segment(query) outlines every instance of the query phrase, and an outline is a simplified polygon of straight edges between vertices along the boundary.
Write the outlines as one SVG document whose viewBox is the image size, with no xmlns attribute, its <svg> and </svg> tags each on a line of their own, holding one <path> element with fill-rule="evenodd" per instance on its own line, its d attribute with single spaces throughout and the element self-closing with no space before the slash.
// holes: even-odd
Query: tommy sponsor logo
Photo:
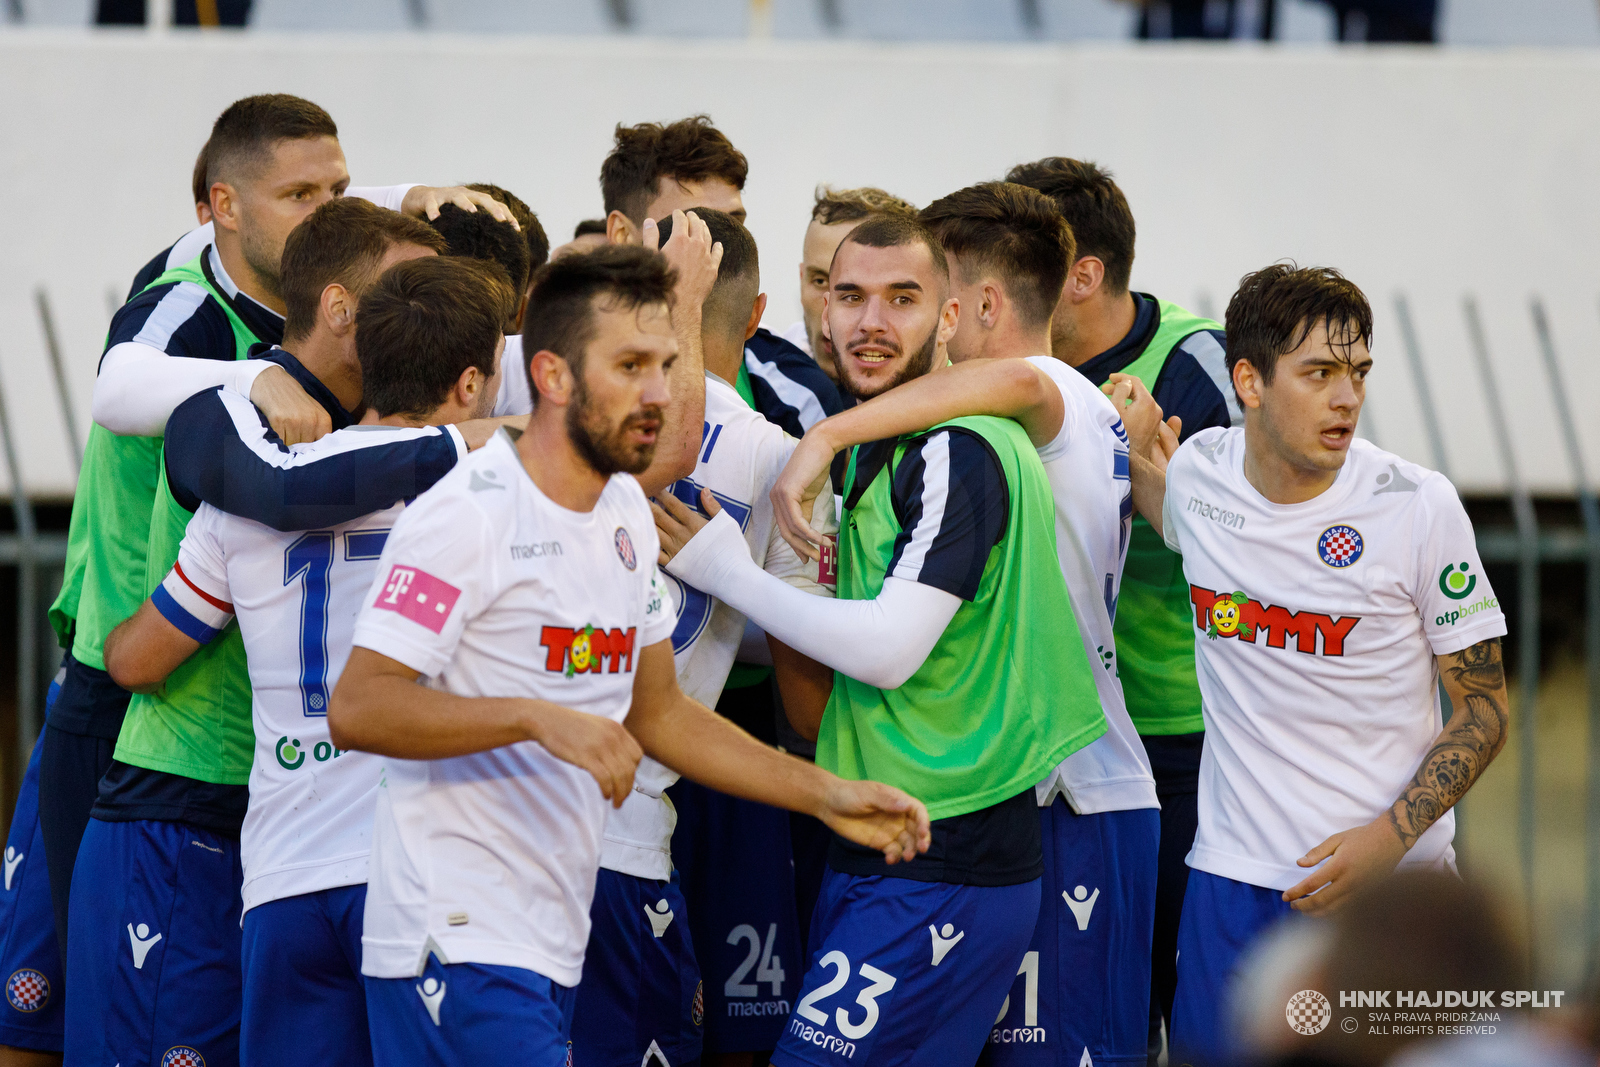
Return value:
<svg viewBox="0 0 1600 1067">
<path fill-rule="evenodd" d="M 205 1059 L 199 1051 L 189 1046 L 174 1046 L 165 1053 L 161 1061 L 161 1067 L 205 1067 Z"/>
<path fill-rule="evenodd" d="M 441 634 L 450 613 L 462 593 L 459 589 L 419 569 L 395 565 L 373 606 L 378 609 L 392 611 L 423 626 L 436 634 Z"/>
<path fill-rule="evenodd" d="M 128 924 L 127 928 L 135 969 L 142 969 L 149 953 L 156 943 L 163 939 L 163 935 L 159 933 L 152 934 L 147 924 L 141 923 L 136 927 L 132 924 Z"/>
<path fill-rule="evenodd" d="M 542 628 L 540 642 L 547 650 L 546 671 L 562 673 L 569 678 L 580 672 L 601 673 L 604 661 L 610 658 L 610 673 L 632 673 L 636 628 L 606 630 L 590 625 L 579 628 L 547 626 Z"/>
<path fill-rule="evenodd" d="M 434 977 L 429 976 L 422 983 L 414 987 L 423 1003 L 433 1023 L 437 1028 L 440 1024 L 440 1009 L 447 990 L 445 983 Z"/>
<path fill-rule="evenodd" d="M 514 544 L 510 546 L 510 554 L 513 559 L 525 559 L 563 556 L 562 544 L 558 541 L 546 541 L 523 544 Z"/>
<path fill-rule="evenodd" d="M 1191 496 L 1186 510 L 1199 515 L 1229 529 L 1243 530 L 1247 518 L 1242 514 L 1213 505 L 1201 500 L 1197 497 Z"/>
<path fill-rule="evenodd" d="M 7 845 L 4 856 L 4 887 L 7 892 L 11 890 L 15 871 L 26 855 L 17 851 L 14 846 Z"/>
<path fill-rule="evenodd" d="M 51 987 L 47 977 L 38 970 L 24 967 L 14 971 L 7 980 L 5 988 L 6 998 L 11 1007 L 20 1012 L 29 1014 L 39 1011 L 49 1002 Z"/>
<path fill-rule="evenodd" d="M 1278 649 L 1287 648 L 1287 638 L 1294 637 L 1296 651 L 1310 654 L 1320 654 L 1326 656 L 1343 656 L 1345 639 L 1360 621 L 1360 616 L 1345 616 L 1336 619 L 1326 614 L 1304 611 L 1295 611 L 1274 605 L 1263 605 L 1243 592 L 1216 592 L 1190 584 L 1191 601 L 1195 609 L 1195 625 L 1210 638 L 1236 638 L 1259 645 L 1257 638 L 1260 631 L 1266 630 L 1266 646 Z"/>
</svg>

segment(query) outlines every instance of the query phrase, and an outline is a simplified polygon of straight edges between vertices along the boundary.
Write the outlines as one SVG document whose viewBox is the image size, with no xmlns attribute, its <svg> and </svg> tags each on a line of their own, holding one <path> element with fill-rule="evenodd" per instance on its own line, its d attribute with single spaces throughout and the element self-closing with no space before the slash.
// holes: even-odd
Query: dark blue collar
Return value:
<svg viewBox="0 0 1600 1067">
<path fill-rule="evenodd" d="M 237 289 L 224 273 L 219 276 L 212 262 L 214 246 L 208 246 L 200 257 L 202 271 L 215 293 L 219 295 L 259 341 L 269 344 L 281 344 L 283 333 L 284 319 Z M 220 268 L 220 256 L 216 264 Z"/>
<path fill-rule="evenodd" d="M 283 348 L 266 344 L 255 344 L 249 349 L 248 358 L 265 360 L 280 365 L 292 375 L 308 395 L 324 407 L 330 415 L 334 431 L 354 425 L 355 419 L 342 406 L 333 393 L 293 355 Z"/>
<path fill-rule="evenodd" d="M 1140 356 L 1153 337 L 1160 324 L 1159 304 L 1154 297 L 1144 293 L 1132 292 L 1136 307 L 1135 321 L 1127 334 L 1116 344 L 1077 367 L 1078 371 L 1096 385 L 1104 384 L 1111 374 L 1123 370 Z"/>
</svg>

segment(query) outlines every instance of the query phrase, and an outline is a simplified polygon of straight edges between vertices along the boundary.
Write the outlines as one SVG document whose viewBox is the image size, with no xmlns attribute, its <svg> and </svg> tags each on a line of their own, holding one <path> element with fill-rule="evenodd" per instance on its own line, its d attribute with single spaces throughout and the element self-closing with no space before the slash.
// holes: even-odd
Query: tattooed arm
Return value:
<svg viewBox="0 0 1600 1067">
<path fill-rule="evenodd" d="M 1307 868 L 1327 860 L 1326 864 L 1283 895 L 1298 910 L 1312 914 L 1331 911 L 1368 882 L 1389 873 L 1428 828 L 1461 799 L 1504 745 L 1510 718 L 1500 638 L 1492 638 L 1452 654 L 1437 657 L 1441 680 L 1454 708 L 1450 719 L 1436 738 L 1409 784 L 1390 808 L 1372 823 L 1331 836 L 1297 862 Z"/>
</svg>

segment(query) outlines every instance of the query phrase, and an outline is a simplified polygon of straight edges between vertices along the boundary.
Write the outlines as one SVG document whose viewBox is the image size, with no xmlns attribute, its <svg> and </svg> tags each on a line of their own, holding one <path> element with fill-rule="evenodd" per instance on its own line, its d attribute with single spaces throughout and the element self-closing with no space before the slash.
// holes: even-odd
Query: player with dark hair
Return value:
<svg viewBox="0 0 1600 1067">
<path fill-rule="evenodd" d="M 530 264 L 530 275 L 548 261 L 550 253 L 549 238 L 537 215 L 527 204 L 514 194 L 500 186 L 489 183 L 469 183 L 462 188 L 488 195 L 508 209 L 515 224 L 522 234 L 528 247 Z"/>
<path fill-rule="evenodd" d="M 388 538 L 329 713 L 333 744 L 384 755 L 362 944 L 376 1065 L 555 1061 L 567 1054 L 574 990 L 582 972 L 608 800 L 618 808 L 631 793 L 641 754 L 735 795 L 810 811 L 887 862 L 911 858 L 927 846 L 927 810 L 905 793 L 873 782 L 846 782 L 759 744 L 681 692 L 674 675 L 671 618 L 656 570 L 658 548 L 647 500 L 634 476 L 650 469 L 665 410 L 675 331 L 668 308 L 675 283 L 665 257 L 637 247 L 612 247 L 555 261 L 536 280 L 524 336 L 537 400 L 525 434 L 499 436 L 406 509 Z M 530 639 L 546 654 L 528 656 Z"/>
<path fill-rule="evenodd" d="M 252 345 L 281 341 L 284 304 L 276 279 L 287 234 L 319 205 L 350 191 L 417 216 L 436 214 L 442 202 L 505 213 L 489 196 L 467 190 L 418 186 L 350 190 L 335 125 L 324 110 L 298 97 L 276 94 L 239 99 L 219 116 L 197 162 L 195 188 L 214 217 L 172 246 L 163 272 L 114 315 L 96 381 L 91 428 L 75 493 L 63 587 L 49 615 L 66 655 L 61 694 L 46 723 L 40 770 L 39 818 L 49 847 L 50 888 L 63 960 L 67 952 L 69 893 L 79 845 L 128 706 L 129 694 L 110 681 L 103 668 L 102 643 L 111 628 L 130 615 L 149 590 L 144 581 L 149 522 L 160 464 L 161 434 L 174 407 L 196 392 L 226 384 L 252 399 L 285 443 L 310 440 L 332 427 L 327 414 L 283 366 L 244 358 Z"/>
<path fill-rule="evenodd" d="M 333 749 L 325 723 L 327 697 L 349 652 L 350 631 L 372 581 L 383 540 L 410 498 L 452 468 L 469 443 L 450 423 L 482 417 L 491 403 L 504 314 L 516 300 L 495 267 L 433 254 L 422 245 L 394 245 L 373 264 L 355 227 L 346 226 L 345 242 L 292 240 L 284 258 L 289 339 L 325 386 L 348 395 L 349 382 L 328 373 L 324 351 L 348 348 L 346 283 L 393 263 L 360 297 L 356 352 L 365 417 L 293 453 L 293 461 L 332 498 L 353 471 L 367 484 L 386 483 L 395 497 L 385 507 L 312 533 L 284 532 L 202 502 L 185 532 L 176 563 L 138 612 L 107 638 L 106 661 L 114 680 L 138 692 L 152 692 L 202 648 L 221 639 L 237 616 L 237 634 L 249 648 L 254 730 L 248 813 L 238 846 L 243 872 L 243 1004 L 238 1059 L 246 1065 L 293 1062 L 359 1064 L 372 1062 L 364 990 L 358 963 L 372 812 L 381 769 L 370 756 Z M 189 400 L 184 407 L 215 406 L 248 424 L 256 413 L 239 394 L 218 390 Z"/>
<path fill-rule="evenodd" d="M 1045 851 L 1043 901 L 1034 937 L 1006 1008 L 992 1030 L 987 1058 L 994 1063 L 1074 1063 L 1084 1054 L 1097 1064 L 1142 1061 L 1147 1037 L 1150 943 L 1159 837 L 1159 806 L 1150 767 L 1125 706 L 1118 676 L 1113 622 L 1132 512 L 1128 472 L 1129 437 L 1115 405 L 1074 369 L 1048 354 L 1050 322 L 1068 266 L 1075 260 L 1073 235 L 1048 198 L 1028 187 L 988 182 L 943 197 L 924 208 L 920 217 L 939 238 L 952 265 L 952 291 L 963 311 L 948 349 L 955 366 L 908 383 L 812 428 L 773 491 L 783 531 L 808 553 L 822 538 L 801 521 L 809 488 L 839 449 L 922 429 L 966 414 L 1015 417 L 1036 447 L 1053 491 L 1057 552 L 1086 657 L 1093 663 L 1100 706 L 1108 723 L 1108 732 L 1058 765 L 1035 787 Z M 1146 393 L 1138 411 L 1148 435 L 1160 416 Z"/>
<path fill-rule="evenodd" d="M 777 1041 L 798 987 L 804 947 L 797 898 L 797 860 L 791 853 L 791 813 L 682 781 L 669 790 L 678 822 L 658 818 L 652 824 L 670 830 L 672 863 L 664 851 L 652 855 L 659 873 L 675 867 L 681 883 L 661 898 L 687 904 L 688 927 L 703 980 L 704 1055 L 707 1064 L 764 1062 Z M 764 311 L 756 240 L 741 223 L 720 211 L 696 209 L 725 252 L 703 316 L 706 375 L 705 442 L 695 472 L 667 490 L 686 507 L 699 509 L 701 489 L 712 491 L 721 506 L 738 515 L 749 554 L 766 572 L 813 594 L 832 595 L 816 564 L 799 558 L 776 530 L 768 492 L 796 442 L 756 410 L 744 366 L 744 347 Z M 744 615 L 671 576 L 664 576 L 676 611 L 673 644 L 681 687 L 764 743 L 779 743 L 774 718 L 786 711 L 805 723 L 818 718 L 832 683 L 832 672 L 758 632 L 749 640 Z M 631 809 L 646 807 L 648 791 L 635 794 L 610 825 L 601 865 L 629 873 L 629 865 L 610 862 L 619 828 L 641 822 Z M 629 938 L 598 926 L 590 944 L 597 961 L 628 956 Z M 590 998 L 580 992 L 576 1034 L 601 1028 Z M 817 507 L 813 518 L 833 529 L 830 494 Z M 743 966 L 752 936 L 761 942 L 754 968 Z M 639 781 L 658 780 L 649 760 L 641 762 Z M 736 656 L 752 658 L 765 649 L 764 663 L 735 663 Z M 577 1043 L 575 1063 L 590 1063 Z M 687 1056 L 664 1048 L 670 1063 Z M 641 910 L 614 909 L 632 918 Z M 614 1017 L 623 1010 L 602 1002 Z M 633 841 L 651 840 L 634 829 Z M 638 857 L 636 847 L 617 858 Z"/>
<path fill-rule="evenodd" d="M 1107 728 L 1056 554 L 1050 483 L 1025 432 L 1011 420 L 962 416 L 922 433 L 855 448 L 851 455 L 838 550 L 838 600 L 806 597 L 751 564 L 733 517 L 704 498 L 712 518 L 671 558 L 669 572 L 746 613 L 777 639 L 836 669 L 833 691 L 818 730 L 817 763 L 848 777 L 889 779 L 923 797 L 933 821 L 930 854 L 901 870 L 835 838 L 810 934 L 810 959 L 799 998 L 771 1061 L 779 1067 L 839 1062 L 932 1064 L 975 1063 L 1022 962 L 1039 913 L 1043 859 L 1035 788 L 1063 758 L 1095 741 Z M 866 219 L 841 243 L 832 268 L 826 323 L 840 358 L 840 379 L 863 401 L 927 374 L 961 326 L 944 249 L 918 219 L 886 215 Z M 699 524 L 687 509 L 664 497 L 656 519 L 675 544 Z M 1018 626 L 1017 619 L 1043 619 L 1051 626 Z"/>
<path fill-rule="evenodd" d="M 1181 441 L 1206 428 L 1239 425 L 1242 416 L 1226 371 L 1227 338 L 1220 324 L 1130 287 L 1137 228 L 1125 197 L 1106 169 L 1087 161 L 1050 157 L 1011 168 L 1006 180 L 1034 187 L 1051 198 L 1074 231 L 1078 250 L 1052 321 L 1052 353 L 1099 386 L 1121 374 L 1138 379 L 1168 419 L 1177 417 Z M 1193 841 L 1197 821 L 1196 798 L 1204 734 L 1192 644 L 1188 634 L 1189 601 L 1179 562 L 1141 516 L 1135 518 L 1115 625 L 1120 676 L 1127 708 L 1148 753 L 1161 803 L 1162 838 L 1152 955 L 1150 1062 L 1160 1050 L 1163 1021 L 1170 1032 L 1178 924 L 1188 872 L 1183 860 Z"/>
<path fill-rule="evenodd" d="M 812 356 L 829 377 L 838 381 L 831 343 L 821 332 L 822 311 L 828 289 L 828 274 L 834 253 L 849 231 L 872 214 L 891 214 L 916 215 L 915 206 L 881 189 L 869 187 L 838 190 L 822 184 L 815 190 L 813 207 L 804 238 L 802 260 L 799 265 L 802 318 L 780 335 Z"/>
<path fill-rule="evenodd" d="M 645 219 L 663 219 L 676 210 L 705 206 L 723 211 L 742 222 L 746 214 L 741 195 L 748 173 L 748 161 L 705 114 L 665 124 L 651 123 L 616 127 L 614 148 L 602 165 L 600 180 L 608 237 L 613 243 L 640 243 Z"/>
<path fill-rule="evenodd" d="M 1172 1029 L 1172 1060 L 1202 1067 L 1236 1062 L 1226 1011 L 1227 985 L 1241 954 L 1267 925 L 1291 913 L 1329 913 L 1399 866 L 1454 870 L 1453 808 L 1504 745 L 1510 712 L 1499 646 L 1506 624 L 1482 569 L 1471 524 L 1449 480 L 1355 437 L 1371 366 L 1372 312 L 1363 293 L 1335 270 L 1278 264 L 1246 276 L 1228 306 L 1229 372 L 1245 416 L 1243 428 L 1204 430 L 1179 447 L 1166 466 L 1133 457 L 1136 506 L 1183 561 L 1207 736 L 1200 776 L 1200 817 L 1178 939 L 1178 981 Z M 1441 729 L 1440 685 L 1454 710 Z"/>
<path fill-rule="evenodd" d="M 241 636 L 232 629 L 187 659 L 154 692 L 133 697 L 93 808 L 73 872 L 67 969 L 75 990 L 69 1001 L 68 1054 L 142 1063 L 142 1048 L 183 1046 L 228 1061 L 237 1053 L 240 1012 L 240 830 L 246 810 L 253 749 L 250 686 Z M 403 481 L 349 471 L 330 483 L 298 462 L 238 390 L 212 389 L 187 400 L 174 413 L 161 451 L 144 559 L 135 587 L 153 590 L 174 566 L 185 530 L 202 501 L 278 529 L 314 529 L 336 506 L 375 492 L 379 501 L 352 514 L 360 515 L 415 491 L 416 471 L 431 462 L 453 465 L 457 449 L 452 439 L 420 440 L 404 446 L 412 454 L 395 465 Z M 444 240 L 419 221 L 356 199 L 335 198 L 293 230 L 282 256 L 287 338 L 298 354 L 277 347 L 258 355 L 285 370 L 336 426 L 348 425 L 363 393 L 354 347 L 356 300 L 386 266 L 405 258 L 434 255 Z M 472 432 L 480 444 L 493 428 L 481 425 Z"/>
</svg>

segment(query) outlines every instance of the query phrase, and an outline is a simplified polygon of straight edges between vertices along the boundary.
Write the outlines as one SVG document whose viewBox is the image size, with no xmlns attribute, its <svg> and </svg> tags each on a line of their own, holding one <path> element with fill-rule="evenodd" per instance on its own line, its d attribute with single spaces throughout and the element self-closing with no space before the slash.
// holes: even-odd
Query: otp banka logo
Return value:
<svg viewBox="0 0 1600 1067">
<path fill-rule="evenodd" d="M 1453 564 L 1448 565 L 1441 571 L 1438 582 L 1440 591 L 1447 597 L 1453 600 L 1464 599 L 1472 594 L 1476 585 L 1476 575 L 1469 575 L 1470 563 L 1464 562 L 1459 565 L 1459 569 Z"/>
<path fill-rule="evenodd" d="M 307 753 L 299 739 L 286 736 L 279 738 L 274 748 L 277 761 L 285 770 L 297 770 L 306 763 Z M 310 750 L 310 755 L 316 763 L 326 762 L 345 754 L 344 750 L 340 750 L 325 740 L 316 743 Z"/>
</svg>

